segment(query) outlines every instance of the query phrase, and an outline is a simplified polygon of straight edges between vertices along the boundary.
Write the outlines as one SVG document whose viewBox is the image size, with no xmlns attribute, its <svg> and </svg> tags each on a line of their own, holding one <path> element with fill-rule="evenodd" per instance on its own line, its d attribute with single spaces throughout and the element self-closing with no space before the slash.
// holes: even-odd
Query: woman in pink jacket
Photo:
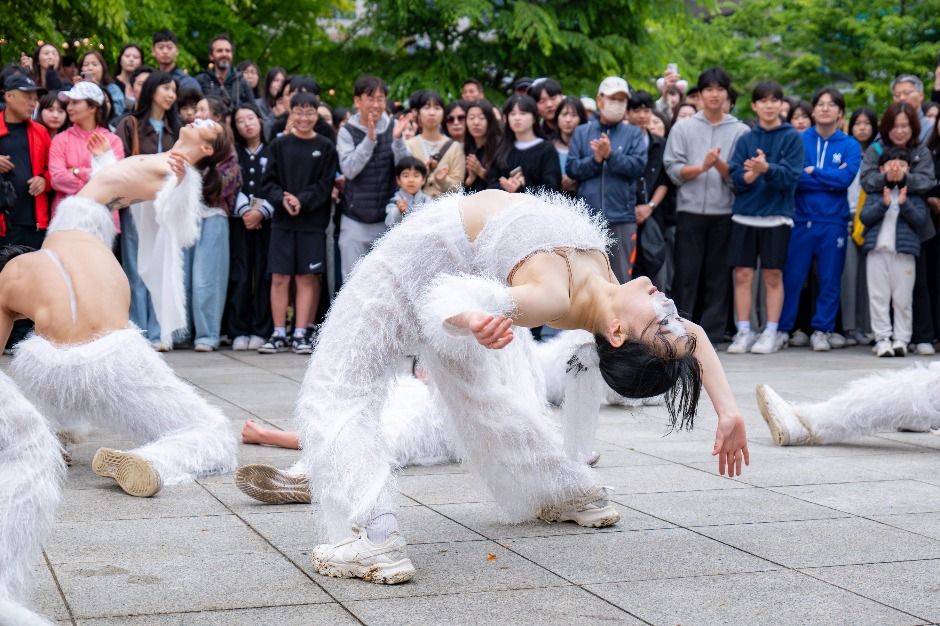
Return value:
<svg viewBox="0 0 940 626">
<path fill-rule="evenodd" d="M 56 193 L 52 208 L 53 214 L 62 199 L 77 194 L 85 185 L 92 175 L 92 153 L 89 148 L 89 141 L 94 135 L 101 134 L 107 139 L 116 160 L 124 157 L 123 145 L 119 138 L 107 128 L 107 111 L 104 105 L 105 96 L 101 88 L 91 82 L 79 82 L 68 91 L 60 92 L 59 97 L 66 105 L 66 109 L 71 125 L 66 131 L 58 133 L 52 141 L 49 160 L 49 168 L 52 186 Z M 115 226 L 120 230 L 116 209 L 113 213 Z"/>
</svg>

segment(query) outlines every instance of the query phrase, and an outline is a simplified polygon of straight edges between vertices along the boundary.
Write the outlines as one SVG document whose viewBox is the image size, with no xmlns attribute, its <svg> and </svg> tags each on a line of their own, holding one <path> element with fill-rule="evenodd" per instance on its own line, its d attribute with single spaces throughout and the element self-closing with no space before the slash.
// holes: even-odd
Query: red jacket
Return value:
<svg viewBox="0 0 940 626">
<path fill-rule="evenodd" d="M 47 129 L 39 123 L 30 119 L 27 123 L 27 134 L 29 145 L 29 152 L 33 176 L 42 176 L 46 182 L 46 191 L 34 197 L 35 205 L 35 214 L 38 231 L 47 229 L 49 222 L 49 203 L 47 193 L 51 188 L 51 180 L 48 168 L 48 163 L 51 141 Z M 0 137 L 5 137 L 9 133 L 4 115 L 0 113 Z M 4 216 L 0 213 L 0 237 L 5 236 L 6 232 L 6 225 Z"/>
</svg>

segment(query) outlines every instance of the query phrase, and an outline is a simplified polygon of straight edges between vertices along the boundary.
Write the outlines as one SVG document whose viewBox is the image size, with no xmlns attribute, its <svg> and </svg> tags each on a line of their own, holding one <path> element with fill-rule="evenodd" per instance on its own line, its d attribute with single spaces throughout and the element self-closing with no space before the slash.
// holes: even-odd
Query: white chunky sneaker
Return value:
<svg viewBox="0 0 940 626">
<path fill-rule="evenodd" d="M 616 508 L 609 503 L 607 487 L 596 487 L 585 495 L 560 504 L 543 507 L 538 513 L 538 517 L 547 522 L 557 522 L 572 521 L 581 526 L 598 528 L 610 526 L 617 523 L 620 519 L 620 515 Z"/>
<path fill-rule="evenodd" d="M 748 352 L 757 340 L 757 334 L 749 330 L 747 331 L 738 331 L 735 335 L 731 343 L 727 349 L 727 352 L 731 354 L 744 354 Z"/>
<path fill-rule="evenodd" d="M 907 357 L 907 342 L 896 340 L 892 342 L 891 347 L 896 357 Z"/>
<path fill-rule="evenodd" d="M 270 465 L 260 464 L 250 464 L 239 467 L 235 473 L 235 484 L 241 491 L 250 497 L 261 502 L 272 504 L 302 503 L 307 504 L 311 501 L 309 482 L 306 476 L 302 474 L 293 474 Z"/>
<path fill-rule="evenodd" d="M 809 337 L 806 333 L 801 330 L 796 330 L 792 335 L 789 340 L 789 346 L 794 347 L 804 347 L 809 345 Z"/>
<path fill-rule="evenodd" d="M 777 352 L 786 346 L 788 337 L 785 333 L 777 331 L 769 331 L 765 329 L 760 335 L 749 351 L 754 354 L 771 354 Z"/>
<path fill-rule="evenodd" d="M 247 351 L 249 348 L 249 344 L 250 340 L 249 336 L 237 336 L 232 343 L 232 349 L 235 351 Z"/>
<path fill-rule="evenodd" d="M 792 405 L 784 400 L 767 385 L 761 384 L 756 387 L 757 400 L 761 414 L 768 426 L 775 444 L 779 446 L 799 445 L 810 442 L 811 434 L 799 419 Z"/>
<path fill-rule="evenodd" d="M 872 350 L 875 355 L 879 357 L 893 357 L 895 353 L 892 347 L 891 341 L 887 339 L 878 340 Z"/>
<path fill-rule="evenodd" d="M 934 355 L 936 351 L 931 343 L 924 342 L 916 344 L 914 351 L 917 355 L 922 356 L 927 356 Z"/>
<path fill-rule="evenodd" d="M 352 536 L 334 545 L 322 544 L 315 547 L 312 556 L 314 568 L 321 575 L 343 578 L 358 578 L 378 584 L 399 584 L 412 579 L 415 574 L 415 568 L 405 552 L 406 542 L 398 531 L 391 532 L 385 542 L 377 544 L 370 541 L 365 528 L 354 528 Z"/>
<path fill-rule="evenodd" d="M 140 497 L 150 497 L 157 493 L 162 487 L 162 481 L 159 474 L 149 461 L 136 454 L 108 448 L 99 448 L 92 461 L 92 470 L 99 476 L 115 479 L 121 489 L 130 495 Z"/>
<path fill-rule="evenodd" d="M 831 350 L 831 346 L 829 342 L 829 333 L 821 331 L 815 331 L 810 338 L 810 345 L 813 351 L 820 352 L 826 352 Z"/>
<path fill-rule="evenodd" d="M 846 347 L 847 343 L 846 337 L 841 334 L 834 332 L 828 334 L 828 343 L 832 349 L 841 349 Z"/>
</svg>

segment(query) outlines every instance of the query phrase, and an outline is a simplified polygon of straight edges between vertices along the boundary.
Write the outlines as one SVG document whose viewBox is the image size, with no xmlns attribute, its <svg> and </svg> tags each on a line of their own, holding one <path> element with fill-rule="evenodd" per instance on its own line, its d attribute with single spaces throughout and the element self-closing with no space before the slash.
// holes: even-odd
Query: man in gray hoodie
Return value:
<svg viewBox="0 0 940 626">
<path fill-rule="evenodd" d="M 358 259 L 369 251 L 372 245 L 385 231 L 386 204 L 395 191 L 395 163 L 409 153 L 402 134 L 411 119 L 411 114 L 403 116 L 396 122 L 386 113 L 387 86 L 379 77 L 365 75 L 359 77 L 354 84 L 354 102 L 357 112 L 338 133 L 337 142 L 340 170 L 346 178 L 345 193 L 345 207 L 340 226 L 339 242 L 341 271 L 345 281 Z"/>
<path fill-rule="evenodd" d="M 733 153 L 737 140 L 749 130 L 747 126 L 723 111 L 733 94 L 728 74 L 719 67 L 705 70 L 698 78 L 698 88 L 702 93 L 703 109 L 693 116 L 677 123 L 669 134 L 663 158 L 664 168 L 677 187 L 676 269 L 672 295 L 679 310 L 701 325 L 713 343 L 722 341 L 727 323 L 730 303 L 730 270 L 727 260 L 734 197 L 727 161 Z"/>
</svg>

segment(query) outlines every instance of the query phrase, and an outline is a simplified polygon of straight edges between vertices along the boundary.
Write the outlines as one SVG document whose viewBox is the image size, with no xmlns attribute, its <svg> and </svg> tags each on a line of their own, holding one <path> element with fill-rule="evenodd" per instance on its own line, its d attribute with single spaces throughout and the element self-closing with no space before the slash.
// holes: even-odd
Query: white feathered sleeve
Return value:
<svg viewBox="0 0 940 626">
<path fill-rule="evenodd" d="M 184 177 L 178 183 L 175 175 L 169 175 L 154 200 L 155 220 L 160 227 L 172 231 L 178 245 L 184 248 L 192 246 L 199 237 L 201 220 L 202 190 L 202 177 L 191 165 L 186 165 Z"/>
<path fill-rule="evenodd" d="M 586 462 L 590 459 L 598 420 L 600 406 L 604 397 L 605 385 L 599 369 L 599 360 L 595 343 L 591 341 L 578 345 L 571 357 L 567 360 L 564 379 L 564 402 L 561 409 L 564 448 L 566 456 L 575 461 Z"/>
<path fill-rule="evenodd" d="M 440 350 L 453 354 L 462 352 L 474 346 L 478 346 L 469 330 L 453 326 L 448 320 L 466 311 L 481 311 L 494 315 L 510 316 L 515 309 L 507 285 L 495 280 L 467 275 L 444 274 L 437 277 L 422 297 L 419 312 L 422 330 L 428 340 Z"/>
<path fill-rule="evenodd" d="M 92 168 L 91 177 L 95 176 L 100 171 L 104 168 L 118 161 L 112 149 L 108 151 L 100 155 L 92 155 Z"/>
</svg>

